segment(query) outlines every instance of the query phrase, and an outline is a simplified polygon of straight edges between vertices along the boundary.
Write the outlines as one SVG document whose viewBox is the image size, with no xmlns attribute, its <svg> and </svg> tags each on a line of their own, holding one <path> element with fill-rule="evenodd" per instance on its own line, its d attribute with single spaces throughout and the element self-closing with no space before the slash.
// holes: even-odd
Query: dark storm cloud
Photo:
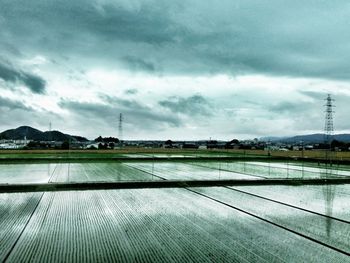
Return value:
<svg viewBox="0 0 350 263">
<path fill-rule="evenodd" d="M 325 92 L 308 91 L 307 91 L 300 91 L 300 93 L 306 96 L 319 101 L 325 100 L 327 96 L 327 93 Z"/>
<path fill-rule="evenodd" d="M 109 125 L 114 122 L 116 123 L 120 112 L 124 114 L 125 123 L 129 123 L 136 127 L 148 130 L 157 128 L 168 127 L 177 127 L 181 125 L 181 121 L 176 117 L 163 114 L 155 109 L 145 106 L 133 100 L 120 99 L 118 98 L 107 96 L 103 96 L 104 103 L 96 103 L 80 102 L 68 100 L 62 100 L 59 104 L 60 108 L 66 109 L 75 114 L 85 118 L 87 122 L 91 122 L 91 118 L 102 120 Z"/>
<path fill-rule="evenodd" d="M 285 119 L 302 121 L 303 119 L 303 123 L 299 123 L 300 127 L 305 128 L 303 127 L 310 126 L 310 121 L 313 125 L 315 124 L 314 119 L 317 118 L 323 118 L 322 114 L 323 112 L 323 103 L 322 99 L 317 99 L 310 101 L 304 101 L 296 99 L 294 100 L 289 100 L 274 102 L 269 105 L 262 106 L 261 105 L 262 109 L 267 109 L 270 119 L 279 118 L 283 116 Z"/>
<path fill-rule="evenodd" d="M 184 113 L 190 115 L 202 115 L 209 116 L 213 113 L 211 113 L 211 108 L 210 104 L 203 96 L 199 95 L 195 95 L 187 98 L 179 97 L 171 97 L 166 100 L 163 100 L 159 102 L 159 106 L 160 105 L 171 110 L 172 112 L 177 113 Z"/>
<path fill-rule="evenodd" d="M 138 93 L 138 90 L 136 89 L 129 89 L 125 91 L 125 94 L 128 95 L 134 95 Z"/>
<path fill-rule="evenodd" d="M 145 61 L 139 58 L 128 56 L 124 57 L 122 59 L 127 65 L 129 65 L 130 69 L 136 71 L 141 71 L 154 72 L 155 70 L 155 66 L 150 62 Z"/>
<path fill-rule="evenodd" d="M 0 97 L 0 108 L 1 108 L 8 111 L 9 109 L 9 111 L 18 109 L 28 111 L 32 111 L 33 109 L 27 106 L 22 102 L 14 100 L 8 99 L 9 98 Z"/>
<path fill-rule="evenodd" d="M 4 80 L 6 82 L 16 83 L 20 83 L 24 85 L 32 91 L 33 93 L 42 94 L 45 92 L 45 87 L 46 83 L 45 80 L 38 76 L 23 71 L 4 64 L 3 65 L 0 61 L 0 78 Z"/>
<path fill-rule="evenodd" d="M 311 108 L 315 105 L 310 105 L 310 107 L 307 106 L 310 104 L 303 102 L 295 102 L 283 101 L 285 102 L 280 102 L 267 106 L 267 108 L 271 113 L 280 114 L 297 115 L 303 112 L 306 112 L 307 108 Z"/>
<path fill-rule="evenodd" d="M 18 47 L 17 47 L 13 44 L 9 44 L 6 39 L 0 39 L 0 46 L 3 48 L 0 51 L 1 54 L 3 55 L 10 54 L 14 56 L 23 56 L 23 54 L 19 51 Z M 0 26 L 1 28 L 1 23 Z"/>
<path fill-rule="evenodd" d="M 202 74 L 221 73 L 236 74 L 259 73 L 271 75 L 279 75 L 317 77 L 337 79 L 350 79 L 350 36 L 348 15 L 350 8 L 348 1 L 287 1 L 269 0 L 253 1 L 240 0 L 206 1 L 191 0 L 179 1 L 158 1 L 154 0 L 138 1 L 110 1 L 106 0 L 92 1 L 24 1 L 1 1 L 0 17 L 2 17 L 0 38 L 6 39 L 9 44 L 24 52 L 42 52 L 54 57 L 68 56 L 78 61 L 82 59 L 105 65 L 106 61 L 123 65 L 130 70 L 151 72 L 158 71 L 167 74 Z"/>
<path fill-rule="evenodd" d="M 95 48 L 96 56 L 107 51 L 105 50 L 97 51 L 106 43 L 113 43 L 113 41 L 126 41 L 159 45 L 167 42 L 171 42 L 176 34 L 176 28 L 171 27 L 168 15 L 173 10 L 168 10 L 166 3 L 154 5 L 150 1 L 140 4 L 140 10 L 130 10 L 124 6 L 123 1 L 99 1 L 105 3 L 100 5 L 97 1 L 91 1 L 87 2 L 82 0 L 68 1 L 63 0 L 54 2 L 40 1 L 23 2 L 14 0 L 2 4 L 2 10 L 10 10 L 11 12 L 4 12 L 0 13 L 4 19 L 3 25 L 9 29 L 9 36 L 12 33 L 24 34 L 19 37 L 23 37 L 25 32 L 32 37 L 28 41 L 31 44 L 40 42 L 40 46 L 44 48 L 52 47 L 59 51 L 69 46 L 73 51 L 82 46 Z M 119 50 L 123 57 L 131 52 L 125 53 L 125 50 Z M 55 37 L 61 37 L 59 46 Z M 85 43 L 86 39 L 92 41 L 91 43 Z M 94 44 L 94 40 L 98 42 Z M 73 42 L 76 46 L 72 46 Z M 70 53 L 69 49 L 66 53 Z"/>
</svg>

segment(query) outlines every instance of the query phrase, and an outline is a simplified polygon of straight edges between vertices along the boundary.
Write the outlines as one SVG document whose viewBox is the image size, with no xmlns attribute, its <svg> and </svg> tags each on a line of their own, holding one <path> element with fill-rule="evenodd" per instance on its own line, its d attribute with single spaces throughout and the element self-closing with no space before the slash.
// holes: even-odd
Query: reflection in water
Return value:
<svg viewBox="0 0 350 263">
<path fill-rule="evenodd" d="M 302 178 L 304 178 L 304 161 L 302 159 Z"/>
<path fill-rule="evenodd" d="M 332 216 L 333 210 L 333 203 L 335 195 L 335 185 L 329 184 L 324 184 L 322 187 L 324 199 L 325 201 L 325 213 L 327 217 L 326 220 L 326 226 L 327 236 L 330 237 L 330 233 L 332 220 L 330 217 Z M 327 162 L 324 171 L 324 173 L 320 175 L 322 178 L 327 179 L 331 177 L 332 171 L 332 164 Z"/>
<path fill-rule="evenodd" d="M 152 165 L 152 173 L 151 171 L 152 176 L 152 180 L 153 182 L 154 172 L 154 158 L 153 156 Z"/>
<path fill-rule="evenodd" d="M 52 164 L 48 163 L 47 168 L 47 172 L 48 182 L 50 182 L 51 178 L 51 169 L 50 165 Z"/>
<path fill-rule="evenodd" d="M 68 177 L 67 178 L 67 182 L 70 182 L 70 161 L 68 164 L 67 170 L 68 169 L 67 173 Z"/>
<path fill-rule="evenodd" d="M 117 167 L 117 180 L 118 182 L 122 180 L 121 177 L 121 172 L 122 166 L 119 164 Z"/>
</svg>

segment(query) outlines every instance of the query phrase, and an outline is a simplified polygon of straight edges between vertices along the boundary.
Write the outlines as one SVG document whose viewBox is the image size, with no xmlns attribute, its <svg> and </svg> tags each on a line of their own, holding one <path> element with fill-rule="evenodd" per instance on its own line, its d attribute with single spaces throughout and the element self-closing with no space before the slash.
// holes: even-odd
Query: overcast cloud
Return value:
<svg viewBox="0 0 350 263">
<path fill-rule="evenodd" d="M 350 3 L 345 0 L 324 1 L 230 0 L 215 1 L 185 0 L 178 1 L 146 0 L 94 0 L 90 1 L 0 0 L 0 50 L 1 130 L 27 125 L 46 130 L 50 121 L 55 129 L 92 138 L 99 135 L 108 136 L 117 136 L 119 112 L 125 115 L 124 139 L 203 139 L 211 138 L 224 139 L 303 134 L 322 131 L 324 123 L 323 100 L 329 92 L 336 100 L 335 128 L 337 132 L 350 132 L 350 122 L 347 117 L 348 101 L 350 94 Z M 25 107 L 30 108 L 25 119 L 20 113 L 26 114 Z"/>
</svg>

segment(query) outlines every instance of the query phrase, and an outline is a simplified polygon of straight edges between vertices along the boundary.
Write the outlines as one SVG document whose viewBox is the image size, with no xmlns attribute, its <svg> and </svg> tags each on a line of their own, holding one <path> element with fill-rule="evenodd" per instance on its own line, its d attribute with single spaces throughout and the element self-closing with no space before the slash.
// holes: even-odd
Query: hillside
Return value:
<svg viewBox="0 0 350 263">
<path fill-rule="evenodd" d="M 22 126 L 15 129 L 10 129 L 0 133 L 0 139 L 15 140 L 22 140 L 25 136 L 28 140 L 43 141 L 69 141 L 67 140 L 76 141 L 89 141 L 85 138 L 80 136 L 75 136 L 67 134 L 65 134 L 59 131 L 47 131 L 43 132 L 37 129 L 33 128 L 29 126 Z"/>
<path fill-rule="evenodd" d="M 324 142 L 324 134 L 311 134 L 307 135 L 299 135 L 291 137 L 270 137 L 270 141 L 275 142 L 295 143 L 299 142 L 310 143 L 320 143 Z M 332 136 L 331 135 L 331 140 L 336 140 L 344 142 L 350 142 L 350 134 L 337 134 Z"/>
</svg>

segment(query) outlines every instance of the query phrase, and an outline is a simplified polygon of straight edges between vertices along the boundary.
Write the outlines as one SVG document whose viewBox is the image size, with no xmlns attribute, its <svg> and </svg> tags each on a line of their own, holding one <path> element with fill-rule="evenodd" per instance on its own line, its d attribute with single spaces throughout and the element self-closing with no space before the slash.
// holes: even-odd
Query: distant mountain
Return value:
<svg viewBox="0 0 350 263">
<path fill-rule="evenodd" d="M 283 139 L 290 138 L 288 137 L 283 137 L 273 136 L 269 136 L 267 137 L 262 137 L 258 139 L 261 141 L 266 141 L 264 142 L 270 141 L 272 142 L 277 141 L 281 141 Z"/>
<path fill-rule="evenodd" d="M 23 140 L 25 136 L 28 140 L 43 141 L 70 141 L 68 140 L 75 141 L 89 141 L 85 138 L 80 136 L 76 136 L 65 134 L 59 131 L 47 131 L 43 132 L 34 128 L 27 126 L 22 126 L 15 129 L 13 129 L 7 130 L 1 133 L 0 134 L 0 139 L 17 140 Z"/>
<path fill-rule="evenodd" d="M 299 135 L 287 138 L 284 138 L 281 140 L 280 141 L 288 143 L 297 143 L 303 141 L 301 142 L 308 143 L 320 143 L 324 142 L 324 134 L 312 134 L 308 135 Z"/>
<path fill-rule="evenodd" d="M 323 143 L 324 141 L 324 134 L 323 134 L 317 133 L 319 134 L 299 135 L 291 137 L 264 137 L 266 138 L 270 138 L 271 143 L 272 142 L 276 142 L 295 143 L 301 142 L 308 143 Z M 344 142 L 350 142 L 350 134 L 337 134 L 332 136 L 331 135 L 331 140 L 336 140 Z M 260 139 L 263 140 L 263 138 Z"/>
</svg>

